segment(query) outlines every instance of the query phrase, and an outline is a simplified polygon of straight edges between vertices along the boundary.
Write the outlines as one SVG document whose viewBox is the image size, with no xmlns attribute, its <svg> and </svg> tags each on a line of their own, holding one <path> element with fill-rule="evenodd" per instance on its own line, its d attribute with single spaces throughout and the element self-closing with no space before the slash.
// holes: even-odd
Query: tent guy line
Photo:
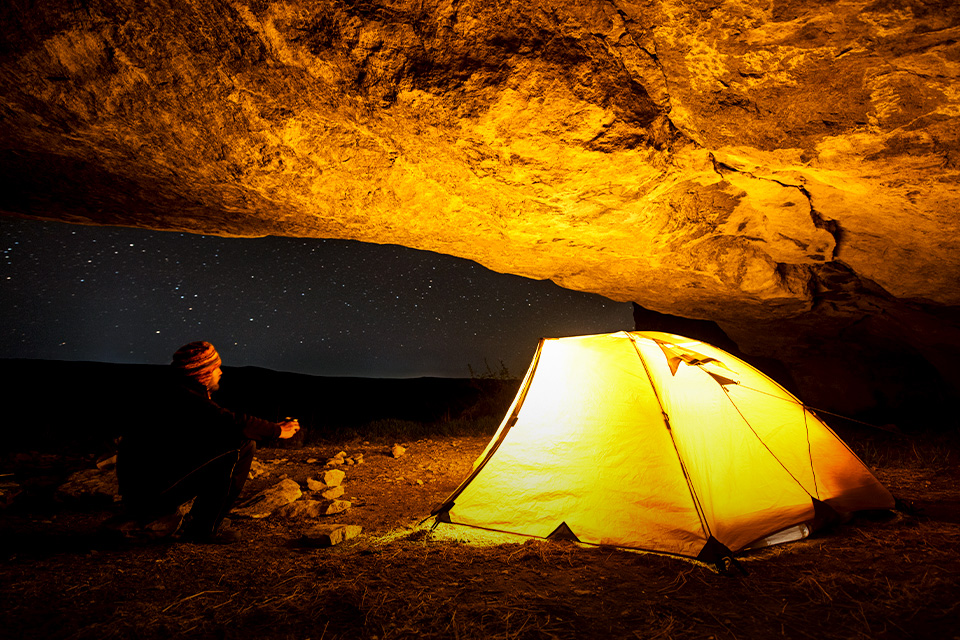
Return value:
<svg viewBox="0 0 960 640">
<path fill-rule="evenodd" d="M 744 385 L 738 382 L 733 382 L 741 388 L 745 389 L 800 406 L 815 414 L 823 414 L 827 415 L 875 429 L 893 433 L 902 433 L 894 425 L 879 425 L 850 417 L 846 415 L 833 412 L 807 404 L 794 397 L 792 398 L 780 397 L 752 387 Z"/>
</svg>

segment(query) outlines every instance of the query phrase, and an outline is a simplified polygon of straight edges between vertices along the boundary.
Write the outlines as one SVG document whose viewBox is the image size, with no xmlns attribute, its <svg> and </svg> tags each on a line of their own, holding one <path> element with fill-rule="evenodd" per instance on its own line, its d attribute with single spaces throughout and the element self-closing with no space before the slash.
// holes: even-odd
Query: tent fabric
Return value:
<svg viewBox="0 0 960 640">
<path fill-rule="evenodd" d="M 749 364 L 706 343 L 658 331 L 618 333 L 542 340 L 518 394 L 496 434 L 475 463 L 473 472 L 434 513 L 442 521 L 544 538 L 568 538 L 587 543 L 641 549 L 711 560 L 721 555 L 807 535 L 825 507 L 839 512 L 892 508 L 895 500 L 842 441 L 795 397 Z"/>
</svg>

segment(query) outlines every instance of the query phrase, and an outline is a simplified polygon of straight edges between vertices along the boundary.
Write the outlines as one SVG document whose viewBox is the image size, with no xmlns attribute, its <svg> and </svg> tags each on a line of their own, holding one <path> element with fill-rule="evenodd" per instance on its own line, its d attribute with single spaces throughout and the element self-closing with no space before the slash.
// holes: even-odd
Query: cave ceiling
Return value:
<svg viewBox="0 0 960 640">
<path fill-rule="evenodd" d="M 935 354 L 941 345 L 958 346 L 956 314 L 960 299 L 960 4 L 950 1 L 515 1 L 161 1 L 5 2 L 0 13 L 0 167 L 5 177 L 0 209 L 7 214 L 87 224 L 131 226 L 233 236 L 283 235 L 390 243 L 468 258 L 497 271 L 540 279 L 679 316 L 717 321 L 744 348 L 767 353 L 800 336 L 839 336 L 856 325 L 877 339 L 901 331 L 912 348 Z"/>
</svg>

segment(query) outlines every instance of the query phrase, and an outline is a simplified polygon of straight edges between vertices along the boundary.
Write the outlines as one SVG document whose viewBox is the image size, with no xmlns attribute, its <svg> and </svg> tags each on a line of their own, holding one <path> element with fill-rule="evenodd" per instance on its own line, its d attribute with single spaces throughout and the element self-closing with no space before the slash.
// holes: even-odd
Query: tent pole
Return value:
<svg viewBox="0 0 960 640">
<path fill-rule="evenodd" d="M 628 334 L 649 381 L 660 410 L 664 423 L 678 460 L 694 505 L 701 523 L 702 528 L 708 541 L 713 537 L 694 487 L 676 443 L 670 423 L 669 418 L 647 364 L 633 334 Z"/>
<path fill-rule="evenodd" d="M 496 442 L 490 448 L 482 462 L 475 467 L 470 474 L 441 504 L 434 508 L 430 515 L 434 516 L 449 510 L 453 506 L 453 502 L 479 473 L 496 452 L 510 430 L 515 424 L 533 379 L 540 357 L 544 343 L 546 339 L 541 339 L 539 343 L 532 363 L 527 373 L 522 387 L 514 404 L 511 414 L 505 419 Z"/>
</svg>

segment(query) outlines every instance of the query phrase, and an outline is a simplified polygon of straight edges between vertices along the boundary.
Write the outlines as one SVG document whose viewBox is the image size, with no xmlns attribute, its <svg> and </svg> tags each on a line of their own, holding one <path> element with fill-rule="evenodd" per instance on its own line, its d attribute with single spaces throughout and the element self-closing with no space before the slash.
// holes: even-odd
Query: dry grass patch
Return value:
<svg viewBox="0 0 960 640">
<path fill-rule="evenodd" d="M 0 512 L 0 618 L 5 638 L 246 638 L 269 639 L 522 638 L 817 638 L 956 638 L 960 567 L 960 523 L 950 519 L 950 506 L 960 500 L 956 479 L 942 466 L 877 467 L 877 474 L 897 496 L 926 500 L 927 515 L 895 514 L 857 520 L 803 541 L 743 556 L 747 577 L 718 575 L 712 568 L 693 561 L 623 550 L 503 536 L 453 525 L 415 525 L 436 501 L 457 485 L 486 440 L 433 438 L 408 443 L 408 454 L 398 460 L 376 450 L 364 450 L 366 463 L 348 471 L 346 485 L 357 505 L 337 520 L 365 524 L 366 535 L 326 550 L 298 546 L 300 524 L 279 519 L 234 520 L 243 541 L 226 547 L 179 544 L 110 545 L 97 537 L 96 528 L 106 511 L 55 508 L 42 512 Z M 318 449 L 263 451 L 262 459 L 283 458 L 273 476 L 309 473 L 308 459 L 323 459 L 341 449 L 360 450 L 363 442 Z"/>
</svg>

